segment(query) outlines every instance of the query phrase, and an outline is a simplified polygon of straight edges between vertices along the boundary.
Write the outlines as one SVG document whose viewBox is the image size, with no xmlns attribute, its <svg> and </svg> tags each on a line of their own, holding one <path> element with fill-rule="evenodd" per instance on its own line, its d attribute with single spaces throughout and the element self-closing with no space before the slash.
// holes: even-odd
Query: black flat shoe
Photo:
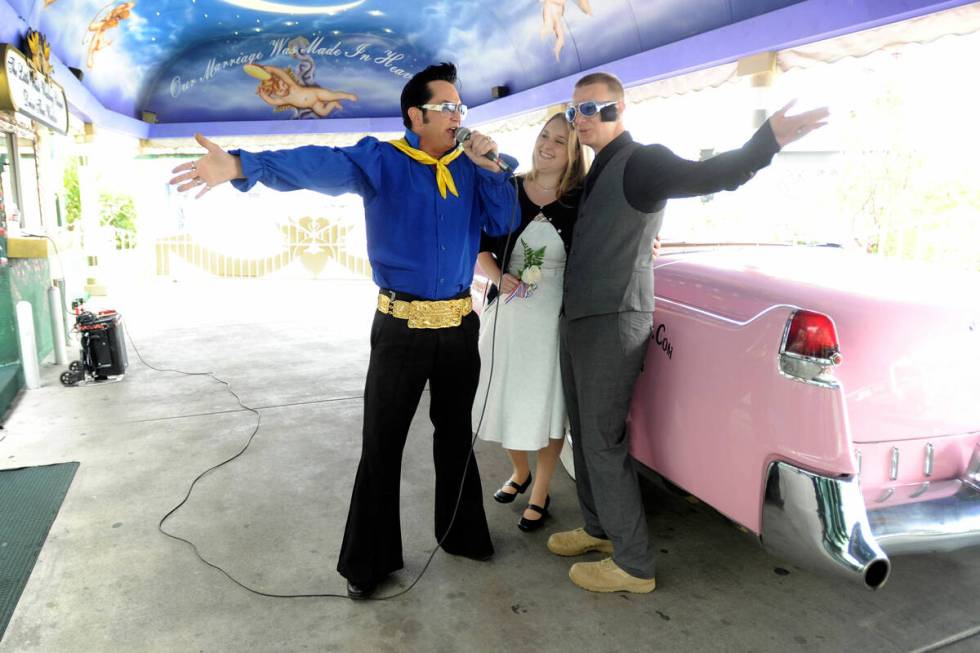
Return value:
<svg viewBox="0 0 980 653">
<path fill-rule="evenodd" d="M 550 494 L 546 499 L 544 508 L 534 504 L 528 504 L 528 508 L 542 515 L 537 519 L 530 520 L 522 516 L 518 524 L 518 528 L 525 532 L 531 532 L 540 528 L 549 515 L 548 508 L 550 504 Z"/>
<path fill-rule="evenodd" d="M 514 493 L 504 492 L 502 488 L 494 493 L 493 498 L 500 503 L 509 503 L 513 502 L 518 494 L 523 494 L 532 482 L 532 475 L 530 472 L 526 480 L 523 484 L 517 484 L 514 480 L 510 480 L 502 487 L 512 487 L 518 492 Z"/>
<path fill-rule="evenodd" d="M 347 583 L 347 594 L 350 599 L 355 600 L 361 600 L 368 599 L 374 592 L 377 586 L 376 584 L 358 584 L 348 580 Z"/>
<path fill-rule="evenodd" d="M 449 551 L 445 551 L 449 554 L 470 559 L 476 561 L 481 562 L 485 562 L 491 560 L 493 556 L 493 551 L 486 553 L 473 554 L 461 553 L 456 553 Z"/>
</svg>

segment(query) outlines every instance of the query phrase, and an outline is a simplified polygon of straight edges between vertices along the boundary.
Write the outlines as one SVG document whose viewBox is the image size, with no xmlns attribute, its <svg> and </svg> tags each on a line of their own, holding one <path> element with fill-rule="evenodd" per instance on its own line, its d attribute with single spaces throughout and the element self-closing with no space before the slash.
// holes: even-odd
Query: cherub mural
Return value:
<svg viewBox="0 0 980 653">
<path fill-rule="evenodd" d="M 556 40 L 555 45 L 553 50 L 557 61 L 560 60 L 560 53 L 564 44 L 564 33 L 562 23 L 562 18 L 564 14 L 566 0 L 539 0 L 543 4 L 542 13 L 543 23 L 540 31 L 540 35 L 543 40 L 549 33 L 554 33 Z M 588 0 L 576 0 L 579 7 L 586 15 L 591 15 L 591 8 Z"/>
<path fill-rule="evenodd" d="M 326 117 L 335 110 L 342 110 L 341 100 L 357 101 L 357 95 L 341 91 L 337 91 L 313 85 L 308 86 L 301 83 L 290 68 L 284 68 L 268 65 L 246 64 L 243 68 L 246 73 L 261 81 L 256 92 L 263 101 L 274 107 L 277 112 L 292 108 L 297 111 L 297 117 L 301 117 L 304 110 L 312 111 L 318 117 Z"/>
<path fill-rule="evenodd" d="M 309 52 L 309 41 L 303 35 L 290 40 L 288 44 L 288 50 L 293 58 L 297 60 L 296 75 L 301 86 L 312 87 L 319 86 L 316 82 L 316 64 Z M 294 118 L 301 119 L 315 118 L 319 116 L 311 109 L 295 109 Z"/>
<path fill-rule="evenodd" d="M 91 70 L 94 66 L 94 57 L 97 52 L 111 45 L 112 41 L 107 38 L 108 31 L 119 26 L 122 21 L 130 17 L 132 8 L 136 5 L 135 1 L 120 3 L 113 7 L 109 4 L 102 8 L 89 24 L 83 43 L 87 43 L 87 50 L 88 54 L 86 65 Z"/>
</svg>

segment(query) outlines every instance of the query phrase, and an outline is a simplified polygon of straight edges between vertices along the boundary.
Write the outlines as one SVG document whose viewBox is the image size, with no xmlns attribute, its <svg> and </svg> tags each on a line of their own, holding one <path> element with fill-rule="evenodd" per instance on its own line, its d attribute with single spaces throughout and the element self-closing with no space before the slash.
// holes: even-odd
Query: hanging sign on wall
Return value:
<svg viewBox="0 0 980 653">
<path fill-rule="evenodd" d="M 66 97 L 62 87 L 34 67 L 22 53 L 11 45 L 2 45 L 3 68 L 0 72 L 0 109 L 6 109 L 18 112 L 63 134 L 68 131 L 68 111 Z"/>
</svg>

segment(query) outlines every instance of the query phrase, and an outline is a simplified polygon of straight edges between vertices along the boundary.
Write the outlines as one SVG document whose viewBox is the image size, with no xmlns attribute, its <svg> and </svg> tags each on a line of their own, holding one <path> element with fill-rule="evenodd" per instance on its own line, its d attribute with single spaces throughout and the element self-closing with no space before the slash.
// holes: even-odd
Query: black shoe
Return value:
<svg viewBox="0 0 980 653">
<path fill-rule="evenodd" d="M 511 486 L 518 491 L 515 493 L 504 492 L 502 488 L 495 493 L 493 497 L 498 503 L 509 503 L 513 502 L 518 494 L 523 494 L 532 482 L 532 475 L 529 471 L 528 477 L 523 484 L 517 484 L 514 480 L 509 480 L 503 487 Z"/>
<path fill-rule="evenodd" d="M 347 582 L 347 594 L 350 599 L 355 600 L 361 600 L 368 599 L 374 592 L 377 586 L 378 585 L 372 583 L 370 584 L 365 583 L 363 584 L 355 583 L 349 580 Z"/>
<path fill-rule="evenodd" d="M 483 562 L 488 561 L 494 556 L 494 550 L 491 548 L 489 552 L 479 553 L 474 554 L 462 552 L 457 552 L 446 548 L 443 544 L 442 549 L 448 554 L 467 558 L 473 560 Z"/>
<path fill-rule="evenodd" d="M 546 497 L 545 507 L 541 507 L 534 504 L 528 504 L 528 508 L 542 515 L 538 519 L 530 520 L 522 516 L 518 524 L 519 529 L 525 532 L 531 532 L 540 528 L 545 520 L 549 516 L 548 507 L 550 504 L 550 495 Z"/>
</svg>

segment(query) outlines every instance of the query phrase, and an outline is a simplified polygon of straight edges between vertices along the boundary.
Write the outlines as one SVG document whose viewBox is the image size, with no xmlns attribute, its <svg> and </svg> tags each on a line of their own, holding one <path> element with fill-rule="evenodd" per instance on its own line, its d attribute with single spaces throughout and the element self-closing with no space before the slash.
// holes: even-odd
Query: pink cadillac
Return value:
<svg viewBox="0 0 980 653">
<path fill-rule="evenodd" d="M 659 257 L 655 265 L 656 305 L 653 337 L 631 409 L 631 450 L 635 459 L 753 533 L 770 553 L 808 568 L 845 574 L 873 589 L 888 580 L 892 554 L 946 550 L 980 543 L 980 276 L 950 273 L 828 247 L 758 246 L 689 248 Z"/>
</svg>

